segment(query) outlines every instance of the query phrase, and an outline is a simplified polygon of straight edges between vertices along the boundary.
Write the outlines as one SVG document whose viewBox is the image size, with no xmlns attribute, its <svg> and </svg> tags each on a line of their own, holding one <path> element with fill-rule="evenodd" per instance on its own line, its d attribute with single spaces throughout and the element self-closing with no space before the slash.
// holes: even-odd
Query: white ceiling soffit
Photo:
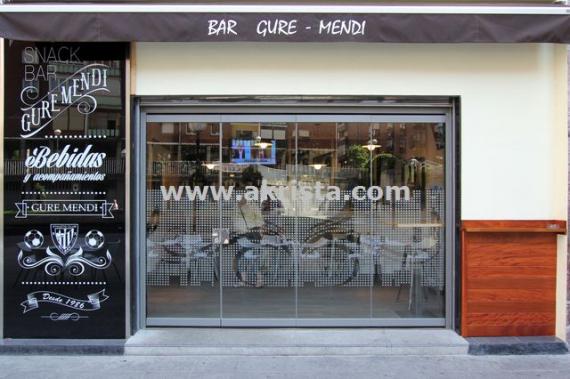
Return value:
<svg viewBox="0 0 570 379">
<path fill-rule="evenodd" d="M 348 14 L 352 13 L 365 14 L 482 14 L 559 15 L 570 14 L 570 6 L 509 6 L 459 5 L 455 6 L 445 5 L 403 5 L 399 6 L 391 5 L 201 5 L 179 4 L 55 4 L 44 4 L 0 4 L 0 12 L 21 12 L 48 13 L 52 12 L 77 13 L 208 13 L 329 13 Z"/>
</svg>

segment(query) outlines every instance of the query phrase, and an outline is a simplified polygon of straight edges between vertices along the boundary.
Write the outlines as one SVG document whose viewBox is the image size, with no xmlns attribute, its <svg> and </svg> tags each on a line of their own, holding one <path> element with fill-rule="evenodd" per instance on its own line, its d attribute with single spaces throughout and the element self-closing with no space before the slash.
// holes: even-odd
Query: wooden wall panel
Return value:
<svg viewBox="0 0 570 379">
<path fill-rule="evenodd" d="M 462 227 L 462 335 L 467 337 L 472 336 L 513 336 L 554 335 L 556 314 L 556 278 L 557 234 L 565 233 L 566 225 L 564 221 L 547 220 L 543 221 L 464 221 Z"/>
</svg>

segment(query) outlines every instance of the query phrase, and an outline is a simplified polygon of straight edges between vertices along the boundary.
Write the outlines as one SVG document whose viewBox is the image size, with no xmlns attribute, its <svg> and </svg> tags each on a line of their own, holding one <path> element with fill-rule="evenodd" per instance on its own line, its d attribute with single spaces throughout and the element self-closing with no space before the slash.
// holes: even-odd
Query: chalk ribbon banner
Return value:
<svg viewBox="0 0 570 379">
<path fill-rule="evenodd" d="M 25 200 L 15 204 L 18 211 L 15 218 L 25 218 L 33 216 L 91 216 L 100 217 L 104 219 L 110 219 L 114 218 L 112 211 L 115 203 L 110 203 L 105 200 L 61 200 Z"/>
<path fill-rule="evenodd" d="M 57 293 L 49 291 L 37 291 L 27 294 L 27 300 L 22 302 L 20 305 L 24 307 L 24 314 L 28 312 L 39 308 L 41 303 L 47 303 L 59 305 L 76 310 L 83 311 L 95 311 L 100 309 L 101 307 L 100 303 L 105 301 L 110 297 L 105 294 L 105 290 L 104 289 L 99 292 L 87 295 L 87 299 L 83 300 L 77 299 Z"/>
</svg>

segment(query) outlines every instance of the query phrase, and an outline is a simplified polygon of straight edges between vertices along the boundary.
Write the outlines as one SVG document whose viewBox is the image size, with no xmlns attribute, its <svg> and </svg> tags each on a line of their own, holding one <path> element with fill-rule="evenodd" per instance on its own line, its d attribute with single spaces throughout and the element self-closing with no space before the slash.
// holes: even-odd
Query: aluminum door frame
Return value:
<svg viewBox="0 0 570 379">
<path fill-rule="evenodd" d="M 255 112 L 252 108 L 243 109 L 248 114 L 241 114 L 232 109 L 232 113 L 219 113 L 213 108 L 197 113 L 191 112 L 192 108 L 177 108 L 176 113 L 166 104 L 162 107 L 143 107 L 138 101 L 135 105 L 133 142 L 134 176 L 133 183 L 136 183 L 133 212 L 134 237 L 133 244 L 136 264 L 133 287 L 137 289 L 135 302 L 136 318 L 134 328 L 140 328 L 166 326 L 211 327 L 412 327 L 445 327 L 454 330 L 456 309 L 456 264 L 455 249 L 457 245 L 455 229 L 456 223 L 456 206 L 455 191 L 457 180 L 455 173 L 456 131 L 454 106 L 431 108 L 401 108 L 396 106 L 382 114 L 377 113 L 379 107 L 375 107 L 376 112 L 367 112 L 367 108 L 355 108 L 353 113 L 343 108 L 344 113 L 324 112 L 322 107 L 317 114 L 307 114 L 305 109 L 299 113 L 280 112 L 272 113 Z M 220 122 L 220 146 L 222 139 L 222 124 L 229 122 L 309 122 L 441 122 L 445 123 L 445 208 L 445 318 L 236 318 L 223 318 L 223 287 L 220 279 L 220 318 L 193 318 L 175 317 L 155 318 L 146 316 L 146 232 L 145 223 L 139 220 L 146 220 L 146 122 Z M 295 304 L 298 304 L 297 288 L 295 288 Z M 221 212 L 219 212 L 221 226 Z"/>
</svg>

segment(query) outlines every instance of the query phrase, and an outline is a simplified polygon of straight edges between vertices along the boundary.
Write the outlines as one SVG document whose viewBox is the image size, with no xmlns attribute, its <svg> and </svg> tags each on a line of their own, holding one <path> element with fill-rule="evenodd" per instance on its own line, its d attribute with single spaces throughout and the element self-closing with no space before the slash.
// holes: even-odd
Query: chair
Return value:
<svg viewBox="0 0 570 379">
<path fill-rule="evenodd" d="M 180 242 L 185 252 L 186 256 L 187 271 L 190 275 L 190 286 L 200 286 L 202 282 L 208 282 L 213 286 L 214 286 L 217 273 L 216 256 L 213 244 L 204 242 L 201 235 L 183 235 L 178 238 L 180 238 Z"/>
<path fill-rule="evenodd" d="M 301 279 L 299 285 L 303 286 L 305 282 L 314 282 L 316 286 L 329 286 L 346 285 L 355 280 L 360 271 L 360 258 L 358 254 L 358 245 L 350 242 L 346 239 L 353 231 L 351 226 L 352 214 L 341 211 L 335 216 L 318 223 L 310 228 L 300 244 L 300 273 Z"/>
<path fill-rule="evenodd" d="M 151 253 L 147 253 L 147 269 L 148 273 L 147 278 L 149 285 L 167 286 L 170 285 L 170 278 L 173 276 L 179 278 L 181 286 L 188 286 L 188 260 L 183 248 L 177 238 L 176 239 L 157 242 L 151 241 L 151 245 L 152 249 Z"/>
<path fill-rule="evenodd" d="M 424 264 L 434 256 L 438 242 L 433 236 L 424 236 L 420 241 L 411 243 L 405 252 L 402 258 L 402 270 L 408 270 L 410 277 L 410 287 L 408 304 L 408 308 L 412 311 L 412 307 L 419 309 L 418 303 L 420 302 L 418 298 L 419 292 L 421 290 L 423 299 L 427 299 L 427 295 L 425 292 L 426 287 L 424 285 Z M 402 287 L 401 283 L 396 297 L 396 301 L 399 301 Z"/>
</svg>

